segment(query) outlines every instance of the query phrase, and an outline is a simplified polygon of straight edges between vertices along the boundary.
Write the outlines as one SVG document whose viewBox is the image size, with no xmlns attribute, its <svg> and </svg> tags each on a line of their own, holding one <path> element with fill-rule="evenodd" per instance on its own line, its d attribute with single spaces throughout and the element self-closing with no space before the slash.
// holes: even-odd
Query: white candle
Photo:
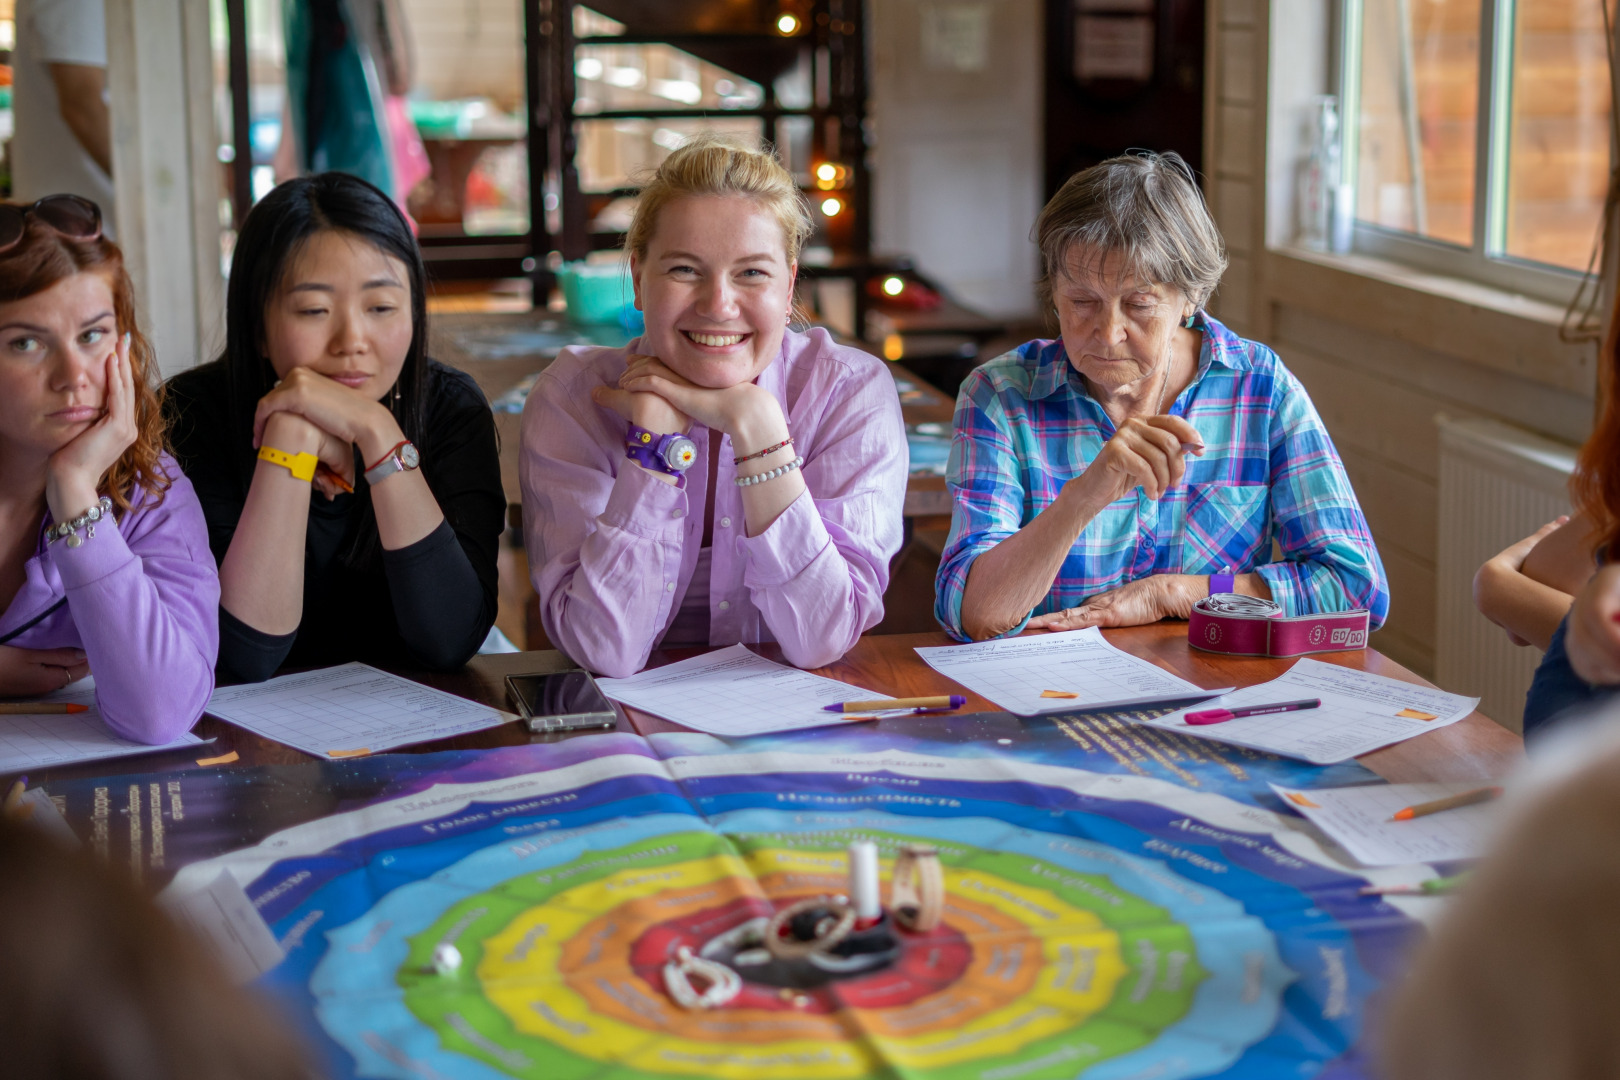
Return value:
<svg viewBox="0 0 1620 1080">
<path fill-rule="evenodd" d="M 850 874 L 850 893 L 858 919 L 879 919 L 882 913 L 881 905 L 878 855 L 876 845 L 870 841 L 855 841 L 850 844 L 848 851 Z"/>
</svg>

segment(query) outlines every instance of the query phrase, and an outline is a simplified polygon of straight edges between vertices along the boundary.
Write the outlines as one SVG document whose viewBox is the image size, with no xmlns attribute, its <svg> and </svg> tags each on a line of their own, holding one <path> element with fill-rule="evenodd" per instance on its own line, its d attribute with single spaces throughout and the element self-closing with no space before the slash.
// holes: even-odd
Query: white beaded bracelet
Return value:
<svg viewBox="0 0 1620 1080">
<path fill-rule="evenodd" d="M 757 475 L 736 477 L 733 482 L 739 487 L 748 486 L 765 482 L 779 477 L 799 468 L 804 464 L 803 456 L 796 456 L 793 460 L 766 472 Z"/>
</svg>

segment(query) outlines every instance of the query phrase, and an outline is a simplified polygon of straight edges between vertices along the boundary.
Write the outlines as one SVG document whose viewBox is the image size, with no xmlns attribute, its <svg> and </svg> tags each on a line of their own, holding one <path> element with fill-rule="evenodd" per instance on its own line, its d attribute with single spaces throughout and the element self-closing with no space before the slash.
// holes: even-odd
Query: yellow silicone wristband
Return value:
<svg viewBox="0 0 1620 1080">
<path fill-rule="evenodd" d="M 316 455 L 304 451 L 295 455 L 264 445 L 258 452 L 258 459 L 287 468 L 293 478 L 312 483 L 318 462 Z"/>
</svg>

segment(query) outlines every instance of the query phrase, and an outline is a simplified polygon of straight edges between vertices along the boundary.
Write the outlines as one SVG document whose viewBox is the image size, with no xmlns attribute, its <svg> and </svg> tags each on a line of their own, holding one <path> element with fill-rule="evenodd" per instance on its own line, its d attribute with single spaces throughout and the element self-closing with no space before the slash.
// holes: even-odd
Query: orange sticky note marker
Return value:
<svg viewBox="0 0 1620 1080">
<path fill-rule="evenodd" d="M 1053 690 L 1043 690 L 1039 696 L 1043 698 L 1054 699 L 1074 699 L 1079 697 L 1079 693 Z"/>
<path fill-rule="evenodd" d="M 235 750 L 223 755 L 209 758 L 197 759 L 196 764 L 203 767 L 233 763 L 239 760 L 239 754 Z"/>
<path fill-rule="evenodd" d="M 1301 793 L 1295 792 L 1291 792 L 1286 795 L 1287 800 L 1299 806 L 1310 808 L 1320 808 L 1318 804 L 1309 799 Z"/>
<path fill-rule="evenodd" d="M 1396 713 L 1397 717 L 1408 718 L 1423 721 L 1430 721 L 1438 719 L 1438 714 L 1434 714 L 1411 708 L 1405 708 Z"/>
<path fill-rule="evenodd" d="M 371 752 L 368 747 L 350 750 L 332 750 L 326 752 L 328 757 L 335 759 L 368 756 Z"/>
</svg>

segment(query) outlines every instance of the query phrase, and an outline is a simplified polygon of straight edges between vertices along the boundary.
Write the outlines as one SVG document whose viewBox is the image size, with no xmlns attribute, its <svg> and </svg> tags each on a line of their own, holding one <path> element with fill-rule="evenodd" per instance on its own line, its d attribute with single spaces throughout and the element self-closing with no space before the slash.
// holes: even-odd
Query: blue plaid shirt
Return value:
<svg viewBox="0 0 1620 1080">
<path fill-rule="evenodd" d="M 1189 459 L 1184 481 L 1155 503 L 1139 487 L 1110 505 L 1086 526 L 1060 568 L 1052 589 L 1030 615 L 1060 610 L 1150 574 L 1260 573 L 1278 604 L 1290 615 L 1366 607 L 1374 630 L 1385 621 L 1389 600 L 1386 573 L 1341 461 L 1305 389 L 1268 347 L 1241 338 L 1201 311 L 1195 324 L 1203 336 L 1197 375 L 1167 411 L 1192 423 L 1207 444 L 1204 456 Z M 1070 364 L 1061 341 L 1034 340 L 980 367 L 965 380 L 957 401 L 947 479 L 953 498 L 952 526 L 936 579 L 936 617 L 953 636 L 966 640 L 961 621 L 962 598 L 970 567 L 977 557 L 1027 524 L 1055 500 L 1064 483 L 1082 473 L 1116 431 L 1113 423 Z M 1282 561 L 1271 562 L 1273 539 L 1281 549 Z"/>
</svg>

